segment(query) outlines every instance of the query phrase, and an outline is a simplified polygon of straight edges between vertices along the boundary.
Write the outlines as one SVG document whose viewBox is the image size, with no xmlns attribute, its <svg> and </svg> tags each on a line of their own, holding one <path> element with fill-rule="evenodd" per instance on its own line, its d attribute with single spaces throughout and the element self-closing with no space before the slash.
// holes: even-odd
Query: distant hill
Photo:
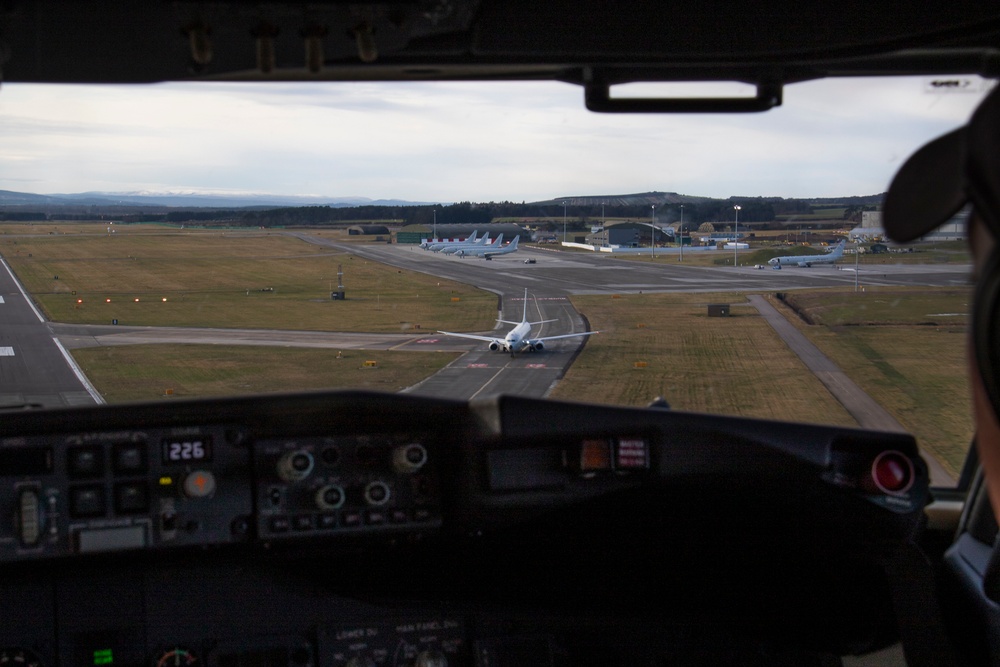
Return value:
<svg viewBox="0 0 1000 667">
<path fill-rule="evenodd" d="M 885 193 L 862 196 L 848 196 L 833 198 L 805 198 L 804 201 L 815 207 L 854 206 L 880 206 L 884 200 Z"/>
<path fill-rule="evenodd" d="M 675 192 L 652 192 L 629 194 L 561 197 L 532 203 L 537 206 L 561 206 L 565 204 L 572 207 L 605 205 L 609 207 L 616 206 L 658 206 L 685 204 L 700 204 L 715 201 L 727 201 L 742 202 L 746 201 L 767 202 L 801 202 L 807 205 L 817 207 L 854 206 L 880 206 L 884 197 L 884 193 L 860 196 L 853 195 L 827 198 L 786 198 L 773 196 L 745 196 L 735 195 L 724 198 L 718 198 L 679 194 Z"/>
<path fill-rule="evenodd" d="M 609 206 L 619 206 L 654 205 L 658 206 L 672 204 L 695 204 L 709 201 L 713 198 L 699 196 L 683 195 L 672 192 L 649 192 L 644 193 L 617 195 L 574 196 L 556 198 L 532 203 L 537 206 L 562 206 L 564 202 L 568 206 L 592 206 L 605 204 Z"/>
<path fill-rule="evenodd" d="M 0 190 L 0 207 L 19 206 L 63 206 L 76 207 L 87 206 L 110 207 L 122 206 L 127 207 L 145 206 L 191 208 L 240 208 L 261 207 L 268 208 L 302 206 L 355 207 L 360 206 L 412 206 L 429 205 L 441 202 L 416 202 L 394 199 L 374 199 L 358 197 L 292 196 L 249 193 L 147 192 L 91 192 L 46 195 Z"/>
</svg>

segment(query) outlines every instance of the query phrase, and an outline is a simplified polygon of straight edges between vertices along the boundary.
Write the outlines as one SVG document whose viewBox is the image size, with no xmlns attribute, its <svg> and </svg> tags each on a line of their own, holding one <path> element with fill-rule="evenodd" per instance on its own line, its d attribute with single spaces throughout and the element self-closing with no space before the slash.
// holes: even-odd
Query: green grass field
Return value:
<svg viewBox="0 0 1000 667">
<path fill-rule="evenodd" d="M 87 376 L 109 402 L 115 403 L 166 398 L 182 398 L 349 388 L 396 392 L 413 385 L 439 370 L 457 357 L 457 353 L 371 351 L 348 350 L 338 354 L 330 350 L 243 346 L 185 345 L 135 345 L 74 349 L 72 354 Z"/>
<path fill-rule="evenodd" d="M 922 446 L 933 452 L 952 473 L 960 471 L 972 436 L 971 408 L 966 367 L 967 312 L 972 296 L 971 287 L 956 288 L 872 289 L 857 293 L 841 289 L 790 293 L 785 304 L 779 306 L 800 328 L 856 382 L 917 437 Z M 801 316 L 817 324 L 806 325 Z"/>
<path fill-rule="evenodd" d="M 572 297 L 573 304 L 588 317 L 592 328 L 603 332 L 588 339 L 585 349 L 554 391 L 553 397 L 585 401 L 641 406 L 661 395 L 675 409 L 806 422 L 834 424 L 854 423 L 850 416 L 784 344 L 742 294 L 658 294 Z M 731 318 L 711 318 L 706 315 L 708 303 L 731 303 Z"/>
<path fill-rule="evenodd" d="M 491 327 L 496 309 L 495 296 L 463 284 L 396 269 L 279 234 L 190 231 L 132 233 L 127 231 L 114 235 L 62 235 L 0 239 L 0 250 L 24 285 L 52 320 L 72 323 L 109 324 L 115 319 L 122 325 L 200 326 L 348 331 L 398 332 L 420 327 L 477 330 Z M 330 292 L 337 287 L 338 266 L 343 266 L 346 301 L 331 301 Z"/>
<path fill-rule="evenodd" d="M 855 422 L 739 294 L 686 295 L 654 294 L 619 297 L 579 296 L 572 301 L 602 334 L 589 339 L 583 353 L 551 395 L 558 398 L 640 406 L 661 395 L 676 409 L 795 421 L 856 426 Z M 790 306 L 778 305 L 846 373 L 917 437 L 922 447 L 933 453 L 953 473 L 959 472 L 973 434 L 965 361 L 965 308 L 970 292 L 962 289 L 869 291 L 857 293 L 834 290 L 797 291 L 789 297 L 813 324 L 806 324 Z M 731 318 L 708 318 L 707 303 L 731 303 Z"/>
</svg>

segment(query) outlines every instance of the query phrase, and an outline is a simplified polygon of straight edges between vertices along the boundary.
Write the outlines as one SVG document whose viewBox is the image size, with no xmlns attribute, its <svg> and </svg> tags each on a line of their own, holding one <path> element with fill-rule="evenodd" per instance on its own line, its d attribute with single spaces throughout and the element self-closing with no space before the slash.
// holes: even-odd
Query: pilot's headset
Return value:
<svg viewBox="0 0 1000 667">
<path fill-rule="evenodd" d="M 951 218 L 969 203 L 973 206 L 971 215 L 978 216 L 994 239 L 993 249 L 986 263 L 979 268 L 972 313 L 972 339 L 976 363 L 995 415 L 1000 419 L 1000 86 L 995 86 L 973 114 L 968 124 L 928 143 L 907 160 L 893 179 L 883 204 L 883 224 L 889 237 L 900 242 L 908 242 L 925 235 Z"/>
</svg>

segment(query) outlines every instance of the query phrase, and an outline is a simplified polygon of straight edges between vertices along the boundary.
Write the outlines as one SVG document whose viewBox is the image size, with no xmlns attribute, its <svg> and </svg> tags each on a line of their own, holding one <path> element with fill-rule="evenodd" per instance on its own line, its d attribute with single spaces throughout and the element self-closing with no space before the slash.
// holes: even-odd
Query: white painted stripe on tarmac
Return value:
<svg viewBox="0 0 1000 667">
<path fill-rule="evenodd" d="M 66 349 L 57 338 L 53 338 L 54 342 L 74 373 L 81 382 L 94 401 L 99 404 L 104 404 L 105 402 L 103 398 L 87 378 Z"/>
<path fill-rule="evenodd" d="M 0 298 L 0 304 L 5 303 L 4 299 L 1 295 Z"/>
<path fill-rule="evenodd" d="M 0 347 L 0 356 L 14 356 L 14 352 L 13 347 L 6 346 L 8 347 Z"/>
<path fill-rule="evenodd" d="M 10 268 L 6 261 L 0 258 L 0 264 L 2 264 L 11 277 L 14 282 L 17 286 L 21 294 L 40 322 L 44 323 L 46 320 L 34 304 Z"/>
</svg>

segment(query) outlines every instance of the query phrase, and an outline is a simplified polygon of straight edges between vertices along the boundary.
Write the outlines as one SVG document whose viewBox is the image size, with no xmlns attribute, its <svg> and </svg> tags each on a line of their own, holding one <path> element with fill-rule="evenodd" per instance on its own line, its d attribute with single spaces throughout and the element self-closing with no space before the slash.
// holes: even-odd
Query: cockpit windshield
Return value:
<svg viewBox="0 0 1000 667">
<path fill-rule="evenodd" d="M 960 471 L 972 433 L 963 362 L 967 320 L 969 263 L 960 220 L 918 243 L 900 247 L 885 240 L 879 221 L 881 197 L 894 170 L 915 146 L 964 122 L 990 86 L 977 77 L 826 79 L 789 86 L 782 106 L 764 114 L 601 115 L 583 110 L 576 86 L 551 82 L 237 83 L 178 83 L 138 86 L 8 85 L 0 96 L 3 259 L 65 353 L 88 392 L 38 388 L 34 364 L 11 382 L 6 402 L 56 404 L 150 400 L 357 387 L 463 400 L 509 393 L 639 407 L 657 400 L 679 410 L 913 432 L 940 466 L 937 481 L 945 484 Z M 737 84 L 671 85 L 671 95 L 742 94 Z M 532 323 L 516 350 L 502 340 L 521 319 Z M 624 86 L 622 96 L 648 94 L 647 85 Z"/>
</svg>

